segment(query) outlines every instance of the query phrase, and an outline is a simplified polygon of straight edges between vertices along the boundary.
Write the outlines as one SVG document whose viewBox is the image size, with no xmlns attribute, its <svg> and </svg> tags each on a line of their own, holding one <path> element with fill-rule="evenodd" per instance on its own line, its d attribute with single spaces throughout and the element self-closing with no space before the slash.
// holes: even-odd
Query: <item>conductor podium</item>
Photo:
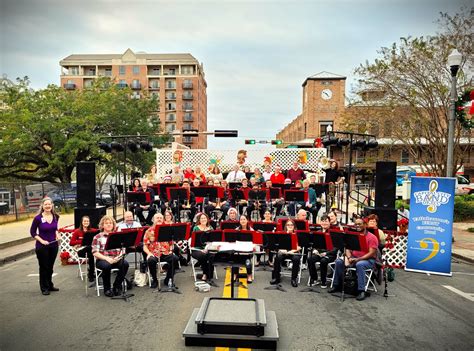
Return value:
<svg viewBox="0 0 474 351">
<path fill-rule="evenodd" d="M 265 349 L 276 349 L 279 337 L 278 328 L 275 312 L 265 310 L 265 305 L 263 299 L 239 298 L 233 298 L 233 274 L 231 273 L 232 284 L 231 289 L 231 298 L 205 297 L 200 308 L 194 309 L 183 333 L 186 346 L 212 346 Z M 222 234 L 222 242 L 213 242 L 209 249 L 215 245 L 219 247 L 216 257 L 215 264 L 219 257 L 226 264 L 233 268 L 232 273 L 238 273 L 234 269 L 239 261 L 239 255 L 247 255 L 252 252 L 244 245 L 239 245 L 239 241 L 251 244 L 261 244 L 262 240 L 260 233 L 246 231 L 224 230 Z M 214 239 L 220 239 L 216 235 Z"/>
<path fill-rule="evenodd" d="M 205 297 L 200 308 L 195 308 L 189 320 L 183 333 L 186 346 L 215 346 L 239 348 L 271 349 L 276 350 L 279 337 L 278 327 L 275 312 L 273 311 L 265 311 L 264 299 L 236 299 Z"/>
</svg>

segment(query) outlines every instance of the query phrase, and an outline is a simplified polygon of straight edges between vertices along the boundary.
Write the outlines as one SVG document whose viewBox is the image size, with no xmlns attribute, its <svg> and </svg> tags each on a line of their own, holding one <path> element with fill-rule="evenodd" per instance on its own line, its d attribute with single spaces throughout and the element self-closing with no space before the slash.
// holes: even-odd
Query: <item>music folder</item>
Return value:
<svg viewBox="0 0 474 351">
<path fill-rule="evenodd" d="M 331 243 L 330 238 L 328 233 L 321 232 L 317 231 L 297 231 L 298 245 L 301 247 L 317 249 L 325 250 L 329 250 Z"/>
<path fill-rule="evenodd" d="M 105 247 L 105 250 L 111 250 L 116 249 L 129 248 L 134 247 L 137 238 L 138 230 L 133 230 L 128 232 L 126 231 L 117 232 L 113 232 L 108 235 Z"/>
<path fill-rule="evenodd" d="M 265 201 L 265 200 L 267 196 L 267 191 L 265 190 L 250 190 L 249 193 L 249 200 L 260 201 Z"/>
<path fill-rule="evenodd" d="M 214 230 L 210 231 L 196 231 L 192 232 L 191 248 L 192 247 L 205 247 L 207 243 L 212 242 L 217 242 L 222 241 L 223 235 L 222 230 Z"/>
<path fill-rule="evenodd" d="M 218 191 L 217 187 L 213 186 L 201 186 L 197 187 L 193 187 L 192 190 L 195 196 L 198 197 L 206 198 L 211 199 L 216 199 L 218 195 Z"/>
<path fill-rule="evenodd" d="M 330 229 L 329 233 L 331 238 L 332 246 L 342 251 L 343 249 L 362 251 L 366 251 L 367 247 L 365 237 L 363 233 L 359 232 L 351 232 L 349 231 L 345 232 L 337 230 Z"/>
<path fill-rule="evenodd" d="M 91 246 L 93 241 L 93 239 L 99 232 L 99 230 L 97 229 L 92 229 L 90 230 L 89 230 L 84 233 L 84 237 L 83 237 L 81 246 L 84 247 Z"/>
<path fill-rule="evenodd" d="M 151 201 L 150 193 L 148 192 L 144 192 L 138 191 L 140 192 L 127 192 L 127 201 L 130 202 L 137 203 L 141 205 L 146 205 L 150 203 Z"/>
<path fill-rule="evenodd" d="M 281 192 L 281 188 L 277 187 L 270 187 L 269 189 L 268 196 L 268 200 L 275 199 L 279 199 L 282 197 Z"/>
<path fill-rule="evenodd" d="M 181 187 L 169 187 L 168 189 L 167 187 L 167 192 L 168 200 L 175 200 L 184 201 L 189 199 L 190 197 L 190 193 L 188 189 Z"/>
<path fill-rule="evenodd" d="M 288 251 L 297 249 L 297 237 L 296 235 L 281 231 L 275 232 L 266 232 L 262 233 L 262 239 L 263 248 L 273 251 L 284 250 Z"/>
<path fill-rule="evenodd" d="M 298 190 L 286 190 L 285 189 L 284 194 L 285 201 L 305 202 L 308 201 L 308 194 L 306 191 Z"/>
<path fill-rule="evenodd" d="M 155 240 L 161 242 L 178 241 L 185 240 L 189 239 L 190 227 L 189 223 L 175 223 L 173 224 L 169 224 L 157 225 L 155 228 Z"/>
<path fill-rule="evenodd" d="M 277 226 L 277 223 L 275 222 L 263 222 L 259 221 L 261 222 L 252 222 L 252 227 L 257 231 L 267 232 L 271 232 L 275 230 Z"/>
</svg>

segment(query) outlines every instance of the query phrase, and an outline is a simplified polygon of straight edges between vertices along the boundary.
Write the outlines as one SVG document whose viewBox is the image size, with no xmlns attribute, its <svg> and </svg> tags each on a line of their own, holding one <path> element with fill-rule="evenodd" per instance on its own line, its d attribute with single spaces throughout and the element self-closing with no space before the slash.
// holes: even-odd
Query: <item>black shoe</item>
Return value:
<svg viewBox="0 0 474 351">
<path fill-rule="evenodd" d="M 359 292 L 359 293 L 356 298 L 357 301 L 361 301 L 365 299 L 366 297 L 366 295 L 364 291 L 363 291 Z"/>
<path fill-rule="evenodd" d="M 328 290 L 328 293 L 340 292 L 342 291 L 341 287 L 337 286 L 334 286 Z"/>
<path fill-rule="evenodd" d="M 297 281 L 292 279 L 291 281 L 291 285 L 294 287 L 298 287 L 298 285 Z"/>
<path fill-rule="evenodd" d="M 277 279 L 275 278 L 271 280 L 270 283 L 272 285 L 276 285 L 280 283 L 280 279 Z"/>
<path fill-rule="evenodd" d="M 48 290 L 42 290 L 41 293 L 42 291 L 42 295 L 50 295 L 50 291 Z"/>
<path fill-rule="evenodd" d="M 107 297 L 112 297 L 114 296 L 114 292 L 110 289 L 106 289 L 108 290 L 105 290 L 104 295 Z"/>
<path fill-rule="evenodd" d="M 114 296 L 117 296 L 121 295 L 122 291 L 122 288 L 120 287 L 115 287 L 114 286 L 113 291 Z"/>
<path fill-rule="evenodd" d="M 50 292 L 55 292 L 59 291 L 59 288 L 57 288 L 53 286 L 52 285 L 49 289 Z"/>
<path fill-rule="evenodd" d="M 156 289 L 158 286 L 158 282 L 157 280 L 153 280 L 151 283 L 150 288 L 152 289 Z"/>
</svg>

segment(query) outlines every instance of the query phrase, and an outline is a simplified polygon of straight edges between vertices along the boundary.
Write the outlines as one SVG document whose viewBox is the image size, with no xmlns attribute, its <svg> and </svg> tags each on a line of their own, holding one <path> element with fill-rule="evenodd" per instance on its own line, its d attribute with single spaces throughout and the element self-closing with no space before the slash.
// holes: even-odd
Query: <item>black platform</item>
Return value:
<svg viewBox="0 0 474 351">
<path fill-rule="evenodd" d="M 267 349 L 276 349 L 279 338 L 276 316 L 273 311 L 265 311 L 264 303 L 262 299 L 239 299 L 217 298 L 205 298 L 200 308 L 194 309 L 183 333 L 186 346 L 207 346 L 214 347 L 218 346 L 225 347 Z"/>
</svg>

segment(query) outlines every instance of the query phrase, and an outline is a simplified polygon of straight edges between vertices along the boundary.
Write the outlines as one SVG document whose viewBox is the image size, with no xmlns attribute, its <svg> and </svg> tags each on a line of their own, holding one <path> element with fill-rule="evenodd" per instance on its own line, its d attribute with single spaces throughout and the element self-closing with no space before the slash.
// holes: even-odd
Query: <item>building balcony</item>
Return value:
<svg viewBox="0 0 474 351">
<path fill-rule="evenodd" d="M 141 88 L 142 87 L 140 82 L 132 82 L 131 85 L 131 89 L 136 90 L 140 90 Z"/>
<path fill-rule="evenodd" d="M 182 106 L 183 110 L 184 111 L 193 111 L 193 106 L 191 105 L 184 105 Z"/>
<path fill-rule="evenodd" d="M 193 98 L 193 94 L 188 92 L 188 93 L 183 94 L 182 96 L 183 100 L 192 100 Z"/>
<path fill-rule="evenodd" d="M 176 100 L 176 95 L 174 94 L 170 94 L 165 96 L 166 100 Z"/>
<path fill-rule="evenodd" d="M 74 83 L 66 83 L 62 86 L 67 90 L 74 90 L 76 88 L 76 84 Z"/>
<path fill-rule="evenodd" d="M 165 88 L 166 89 L 176 89 L 176 85 L 174 84 L 167 84 Z"/>
<path fill-rule="evenodd" d="M 183 119 L 184 122 L 193 122 L 194 120 L 192 116 L 187 116 L 185 115 Z"/>
<path fill-rule="evenodd" d="M 176 117 L 166 117 L 165 120 L 165 122 L 176 122 Z"/>
<path fill-rule="evenodd" d="M 172 112 L 176 111 L 176 107 L 166 107 L 166 112 Z"/>
<path fill-rule="evenodd" d="M 159 90 L 160 88 L 160 86 L 158 85 L 150 85 L 149 88 L 149 90 Z"/>
<path fill-rule="evenodd" d="M 191 137 L 183 137 L 182 139 L 183 143 L 188 144 L 194 143 L 193 142 L 193 138 Z"/>
<path fill-rule="evenodd" d="M 128 87 L 128 84 L 126 83 L 118 83 L 115 85 L 119 88 L 124 88 Z"/>
<path fill-rule="evenodd" d="M 182 87 L 184 89 L 192 89 L 193 87 L 193 83 L 191 82 L 183 82 Z"/>
</svg>

